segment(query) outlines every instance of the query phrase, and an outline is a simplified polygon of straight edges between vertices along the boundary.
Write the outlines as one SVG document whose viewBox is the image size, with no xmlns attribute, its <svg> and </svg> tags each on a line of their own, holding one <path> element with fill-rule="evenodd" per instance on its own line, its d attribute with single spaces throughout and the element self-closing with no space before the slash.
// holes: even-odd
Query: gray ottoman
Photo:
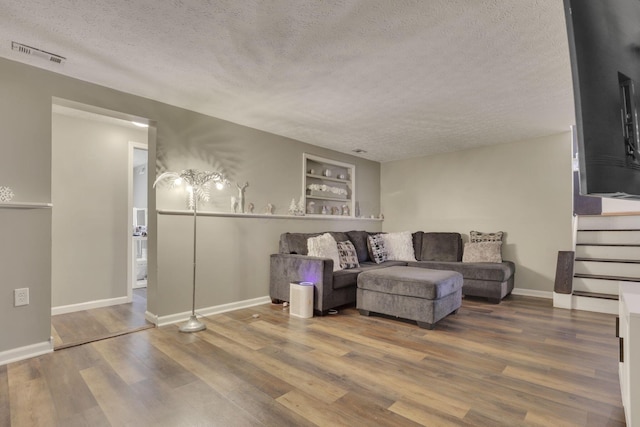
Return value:
<svg viewBox="0 0 640 427">
<path fill-rule="evenodd" d="M 357 308 L 362 315 L 368 315 L 373 312 L 413 320 L 422 328 L 433 329 L 436 322 L 456 311 L 461 306 L 463 277 L 460 273 L 451 271 L 399 266 L 385 268 L 362 272 L 357 279 L 357 297 L 356 302 Z"/>
</svg>

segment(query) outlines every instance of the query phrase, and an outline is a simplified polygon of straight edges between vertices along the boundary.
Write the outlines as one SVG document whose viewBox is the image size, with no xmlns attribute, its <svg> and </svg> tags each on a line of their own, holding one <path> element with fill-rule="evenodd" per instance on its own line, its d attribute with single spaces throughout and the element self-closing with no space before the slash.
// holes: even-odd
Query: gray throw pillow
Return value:
<svg viewBox="0 0 640 427">
<path fill-rule="evenodd" d="M 343 241 L 337 243 L 338 250 L 340 259 L 340 265 L 342 269 L 351 269 L 360 267 L 356 251 L 354 245 L 349 241 Z"/>
<path fill-rule="evenodd" d="M 378 264 L 379 264 L 387 260 L 387 252 L 385 246 L 383 237 L 380 233 L 376 235 L 370 236 L 368 238 L 368 246 L 370 258 Z"/>
</svg>

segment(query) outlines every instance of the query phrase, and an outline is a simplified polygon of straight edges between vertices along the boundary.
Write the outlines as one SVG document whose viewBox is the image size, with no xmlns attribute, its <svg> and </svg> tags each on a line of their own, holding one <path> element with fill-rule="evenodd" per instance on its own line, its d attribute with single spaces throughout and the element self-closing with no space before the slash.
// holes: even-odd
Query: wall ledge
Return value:
<svg viewBox="0 0 640 427">
<path fill-rule="evenodd" d="M 48 209 L 53 207 L 52 203 L 25 202 L 0 202 L 0 209 Z"/>
<path fill-rule="evenodd" d="M 229 213 L 231 212 L 198 211 L 198 216 L 228 217 L 249 218 L 264 218 L 279 219 L 302 220 L 337 220 L 341 221 L 345 220 L 358 221 L 383 221 L 382 219 L 376 218 L 357 217 L 329 215 L 303 215 L 299 216 L 293 215 L 267 214 Z M 161 215 L 176 215 L 193 216 L 193 210 L 178 210 L 158 209 L 157 213 Z"/>
</svg>

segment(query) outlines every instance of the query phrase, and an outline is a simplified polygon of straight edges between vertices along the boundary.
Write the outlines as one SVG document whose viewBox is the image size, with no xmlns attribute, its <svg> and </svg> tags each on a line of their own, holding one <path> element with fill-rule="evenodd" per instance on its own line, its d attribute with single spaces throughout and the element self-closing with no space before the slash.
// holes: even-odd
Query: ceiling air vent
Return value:
<svg viewBox="0 0 640 427">
<path fill-rule="evenodd" d="M 12 50 L 29 55 L 30 55 L 45 59 L 45 60 L 59 64 L 63 64 L 67 59 L 62 56 L 47 52 L 43 50 L 32 47 L 16 42 L 12 42 Z"/>
</svg>

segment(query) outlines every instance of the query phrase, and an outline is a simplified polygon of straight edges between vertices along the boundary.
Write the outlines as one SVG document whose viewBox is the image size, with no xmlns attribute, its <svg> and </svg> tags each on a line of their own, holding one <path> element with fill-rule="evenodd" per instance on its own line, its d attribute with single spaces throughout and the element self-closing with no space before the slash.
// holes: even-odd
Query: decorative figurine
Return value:
<svg viewBox="0 0 640 427">
<path fill-rule="evenodd" d="M 315 212 L 315 202 L 311 201 L 312 202 L 309 202 L 306 209 L 306 213 L 309 214 L 314 214 Z"/>
<path fill-rule="evenodd" d="M 349 206 L 345 204 L 346 205 L 342 205 L 342 215 L 345 216 L 350 216 L 350 211 Z"/>
<path fill-rule="evenodd" d="M 233 211 L 233 213 L 238 213 L 238 201 L 235 196 L 232 196 L 231 199 L 231 207 Z"/>
<path fill-rule="evenodd" d="M 302 196 L 299 200 L 299 201 L 296 208 L 296 215 L 303 216 L 305 215 L 306 211 L 304 204 L 304 200 Z"/>
<path fill-rule="evenodd" d="M 249 203 L 248 206 L 248 212 L 252 214 L 254 211 L 255 206 L 254 205 L 253 203 Z"/>
<path fill-rule="evenodd" d="M 321 213 L 324 215 L 327 215 L 328 213 L 327 207 L 324 205 L 323 204 L 322 209 Z"/>
<path fill-rule="evenodd" d="M 296 215 L 297 207 L 297 205 L 294 197 L 291 202 L 288 210 L 288 214 L 291 215 Z"/>
<path fill-rule="evenodd" d="M 265 214 L 272 215 L 274 211 L 274 207 L 273 204 L 269 203 L 266 206 L 265 210 Z"/>
<path fill-rule="evenodd" d="M 245 184 L 241 186 L 237 182 L 236 184 L 238 191 L 238 200 L 237 198 L 238 204 L 238 208 L 241 214 L 245 212 L 244 207 L 244 193 L 245 189 L 249 186 L 249 182 L 245 182 Z"/>
</svg>

